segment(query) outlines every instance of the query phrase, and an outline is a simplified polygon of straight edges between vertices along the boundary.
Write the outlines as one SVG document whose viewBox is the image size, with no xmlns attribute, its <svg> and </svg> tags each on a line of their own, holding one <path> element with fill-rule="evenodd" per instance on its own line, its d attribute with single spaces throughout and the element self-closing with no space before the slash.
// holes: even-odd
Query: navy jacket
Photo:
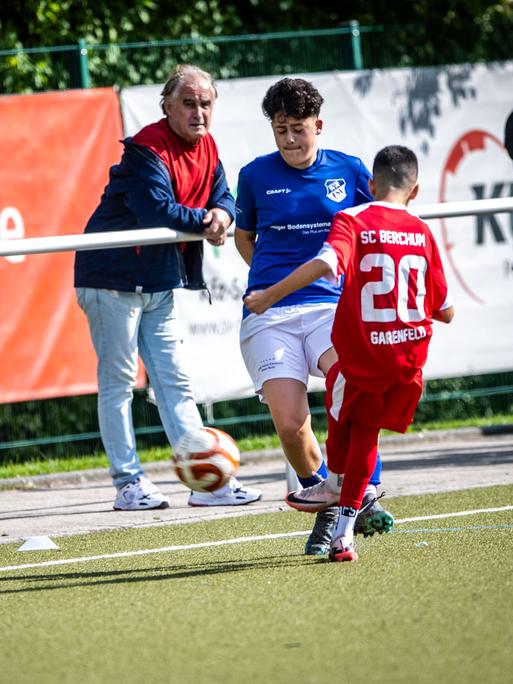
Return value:
<svg viewBox="0 0 513 684">
<path fill-rule="evenodd" d="M 233 219 L 235 215 L 235 203 L 228 187 L 224 170 L 220 160 L 215 171 L 213 185 L 206 208 L 189 208 L 176 203 L 168 170 L 160 158 L 150 149 L 132 142 L 129 137 L 124 142 L 125 148 L 121 161 L 110 169 L 109 182 L 104 191 L 99 205 L 90 218 L 85 229 L 86 233 L 157 227 L 168 227 L 185 232 L 200 233 L 205 227 L 202 222 L 207 210 L 216 207 L 224 209 Z M 203 241 L 197 241 L 180 244 L 172 243 L 156 245 L 80 251 L 75 254 L 75 287 L 87 287 L 113 289 L 122 291 L 155 292 L 181 287 L 192 289 L 203 289 L 205 285 L 202 272 Z"/>
</svg>

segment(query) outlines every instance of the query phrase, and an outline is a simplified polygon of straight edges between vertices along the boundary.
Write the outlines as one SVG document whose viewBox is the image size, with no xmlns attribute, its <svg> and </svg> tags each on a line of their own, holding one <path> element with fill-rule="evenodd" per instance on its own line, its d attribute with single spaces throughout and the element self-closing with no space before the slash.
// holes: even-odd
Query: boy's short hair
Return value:
<svg viewBox="0 0 513 684">
<path fill-rule="evenodd" d="M 391 145 L 380 150 L 377 154 L 374 160 L 372 172 L 375 183 L 383 187 L 392 187 L 402 190 L 407 190 L 411 188 L 416 184 L 418 176 L 418 161 L 414 152 L 408 148 L 400 145 Z"/>
<path fill-rule="evenodd" d="M 297 119 L 302 119 L 311 116 L 318 116 L 320 112 L 321 106 L 324 102 L 323 98 L 313 84 L 301 78 L 287 78 L 282 79 L 269 88 L 264 97 L 262 104 L 262 109 L 265 116 L 271 121 L 277 113 L 282 113 L 286 116 L 290 116 Z"/>
</svg>

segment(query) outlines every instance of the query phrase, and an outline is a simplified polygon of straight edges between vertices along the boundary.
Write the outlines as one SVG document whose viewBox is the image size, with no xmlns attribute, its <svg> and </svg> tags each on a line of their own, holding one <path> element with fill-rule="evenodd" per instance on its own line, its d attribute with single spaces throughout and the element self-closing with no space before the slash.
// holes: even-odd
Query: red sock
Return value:
<svg viewBox="0 0 513 684">
<path fill-rule="evenodd" d="M 344 477 L 340 499 L 340 505 L 360 509 L 365 490 L 375 469 L 378 450 L 378 441 L 379 429 L 351 422 L 350 427 L 350 436 L 345 465 Z"/>
</svg>

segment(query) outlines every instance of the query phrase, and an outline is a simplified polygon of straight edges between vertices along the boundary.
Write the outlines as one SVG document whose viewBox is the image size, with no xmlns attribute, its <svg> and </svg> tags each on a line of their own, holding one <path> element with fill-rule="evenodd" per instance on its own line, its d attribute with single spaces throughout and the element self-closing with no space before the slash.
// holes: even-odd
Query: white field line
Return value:
<svg viewBox="0 0 513 684">
<path fill-rule="evenodd" d="M 427 520 L 431 520 L 472 515 L 475 515 L 483 513 L 492 513 L 510 510 L 513 510 L 513 505 L 507 506 L 496 508 L 490 508 L 465 511 L 441 514 L 400 519 L 393 521 L 397 524 Z"/>
<path fill-rule="evenodd" d="M 157 548 L 115 553 L 58 560 L 52 560 L 44 562 L 0 567 L 0 572 L 65 565 L 88 562 L 98 560 L 124 558 L 149 555 L 153 554 L 221 546 L 296 537 L 308 535 L 310 530 L 293 532 L 261 535 L 185 545 L 176 545 Z M 439 519 L 508 511 L 513 509 L 513 505 L 500 507 L 481 509 L 400 519 L 395 519 L 395 524 Z"/>
</svg>

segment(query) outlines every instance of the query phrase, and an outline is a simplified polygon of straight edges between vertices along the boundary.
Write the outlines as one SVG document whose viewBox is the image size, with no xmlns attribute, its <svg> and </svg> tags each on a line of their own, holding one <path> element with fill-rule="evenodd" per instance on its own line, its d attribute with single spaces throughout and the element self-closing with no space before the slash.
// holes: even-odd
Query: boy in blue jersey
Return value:
<svg viewBox="0 0 513 684">
<path fill-rule="evenodd" d="M 270 120 L 278 151 L 257 158 L 240 171 L 237 196 L 235 242 L 240 253 L 250 267 L 247 293 L 267 288 L 316 255 L 327 237 L 333 215 L 342 209 L 367 202 L 371 199 L 368 188 L 369 172 L 361 160 L 338 151 L 320 149 L 316 141 L 323 124 L 319 116 L 323 98 L 313 85 L 303 79 L 284 78 L 268 90 L 263 101 L 263 113 Z M 323 278 L 287 296 L 259 317 L 244 308 L 241 329 L 241 351 L 256 391 L 268 405 L 285 454 L 303 487 L 311 486 L 327 476 L 327 470 L 318 444 L 312 430 L 306 389 L 309 375 L 324 377 L 336 359 L 330 336 L 335 311 L 341 291 L 340 287 Z M 365 497 L 356 530 L 366 535 L 390 530 L 394 519 L 378 504 L 376 486 L 380 480 L 381 463 L 379 461 Z M 339 510 L 334 507 L 318 513 L 314 528 L 306 544 L 305 553 L 312 555 L 327 553 Z"/>
</svg>

